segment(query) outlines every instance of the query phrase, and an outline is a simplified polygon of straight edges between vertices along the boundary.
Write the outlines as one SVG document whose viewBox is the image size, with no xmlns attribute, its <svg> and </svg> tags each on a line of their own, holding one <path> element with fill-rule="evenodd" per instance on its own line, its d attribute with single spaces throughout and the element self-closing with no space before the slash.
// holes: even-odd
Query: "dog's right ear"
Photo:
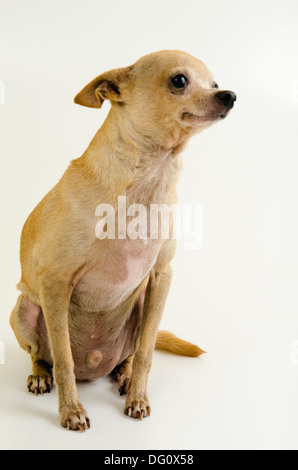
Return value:
<svg viewBox="0 0 298 470">
<path fill-rule="evenodd" d="M 131 73 L 132 67 L 127 67 L 125 68 L 117 69 L 106 72 L 94 79 L 79 92 L 74 99 L 74 103 L 84 106 L 95 108 L 101 108 L 102 105 L 105 99 L 116 102 L 125 101 L 125 93 L 131 81 Z"/>
</svg>

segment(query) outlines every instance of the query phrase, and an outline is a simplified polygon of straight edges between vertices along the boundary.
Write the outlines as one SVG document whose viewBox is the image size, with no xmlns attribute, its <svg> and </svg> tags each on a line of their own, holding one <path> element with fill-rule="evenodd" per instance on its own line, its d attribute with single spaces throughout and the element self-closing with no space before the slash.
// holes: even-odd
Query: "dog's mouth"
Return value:
<svg viewBox="0 0 298 470">
<path fill-rule="evenodd" d="M 227 111 L 220 113 L 214 113 L 203 115 L 197 115 L 187 111 L 183 111 L 185 112 L 182 112 L 182 120 L 187 121 L 193 121 L 205 123 L 206 122 L 213 122 L 220 119 L 224 119 L 226 117 L 228 113 Z"/>
</svg>

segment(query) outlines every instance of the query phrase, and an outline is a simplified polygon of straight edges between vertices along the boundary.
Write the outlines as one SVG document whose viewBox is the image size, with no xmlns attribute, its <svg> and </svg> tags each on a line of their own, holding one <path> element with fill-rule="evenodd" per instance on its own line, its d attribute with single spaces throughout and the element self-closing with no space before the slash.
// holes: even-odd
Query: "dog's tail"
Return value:
<svg viewBox="0 0 298 470">
<path fill-rule="evenodd" d="M 158 331 L 157 338 L 155 346 L 155 349 L 168 351 L 175 354 L 193 357 L 201 356 L 200 355 L 206 353 L 202 349 L 195 345 L 179 338 L 172 333 L 161 330 L 163 331 Z"/>
</svg>

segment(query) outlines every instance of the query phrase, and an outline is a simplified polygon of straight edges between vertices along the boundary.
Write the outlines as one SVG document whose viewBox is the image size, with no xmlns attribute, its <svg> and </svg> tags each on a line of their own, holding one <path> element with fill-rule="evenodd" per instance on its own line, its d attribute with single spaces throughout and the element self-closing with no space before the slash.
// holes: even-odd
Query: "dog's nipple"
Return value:
<svg viewBox="0 0 298 470">
<path fill-rule="evenodd" d="M 102 353 L 98 350 L 92 350 L 94 351 L 90 351 L 87 355 L 87 367 L 91 369 L 95 369 L 102 360 Z"/>
</svg>

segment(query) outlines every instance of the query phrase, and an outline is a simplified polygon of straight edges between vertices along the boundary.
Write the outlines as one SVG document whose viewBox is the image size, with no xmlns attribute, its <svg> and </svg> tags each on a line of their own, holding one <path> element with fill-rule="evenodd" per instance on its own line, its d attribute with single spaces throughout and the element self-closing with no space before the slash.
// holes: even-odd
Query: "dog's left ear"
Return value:
<svg viewBox="0 0 298 470">
<path fill-rule="evenodd" d="M 95 108 L 100 108 L 106 98 L 112 102 L 123 102 L 125 99 L 125 92 L 131 83 L 132 73 L 132 67 L 127 67 L 109 71 L 104 73 L 93 80 L 78 93 L 74 99 L 74 103 L 84 106 Z"/>
</svg>

